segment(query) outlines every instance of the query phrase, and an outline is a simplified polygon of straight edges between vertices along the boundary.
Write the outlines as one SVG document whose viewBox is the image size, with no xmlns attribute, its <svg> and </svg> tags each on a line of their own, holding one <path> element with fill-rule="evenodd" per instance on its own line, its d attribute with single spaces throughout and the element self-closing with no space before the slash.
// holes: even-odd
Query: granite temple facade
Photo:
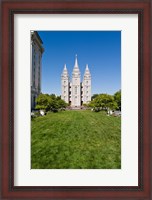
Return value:
<svg viewBox="0 0 152 200">
<path fill-rule="evenodd" d="M 75 61 L 75 62 L 72 74 L 72 80 L 70 80 L 70 79 L 66 65 L 65 63 L 64 68 L 61 77 L 61 88 L 62 92 L 61 97 L 66 102 L 73 108 L 80 108 L 85 104 L 89 103 L 91 100 L 91 74 L 89 70 L 88 65 L 86 65 L 85 71 L 82 82 L 81 81 L 81 74 L 79 68 L 77 56 L 76 54 Z"/>
</svg>

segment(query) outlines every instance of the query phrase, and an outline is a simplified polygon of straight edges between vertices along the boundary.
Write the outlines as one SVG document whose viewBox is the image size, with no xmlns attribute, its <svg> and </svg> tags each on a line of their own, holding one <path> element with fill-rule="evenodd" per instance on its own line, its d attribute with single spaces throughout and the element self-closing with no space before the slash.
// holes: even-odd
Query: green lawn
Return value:
<svg viewBox="0 0 152 200">
<path fill-rule="evenodd" d="M 51 113 L 47 115 L 42 117 L 38 117 L 32 120 L 31 125 L 32 129 L 31 146 L 31 159 L 32 169 L 117 169 L 121 168 L 121 117 L 106 116 L 106 114 L 102 112 L 80 111 L 63 111 L 56 113 Z"/>
</svg>

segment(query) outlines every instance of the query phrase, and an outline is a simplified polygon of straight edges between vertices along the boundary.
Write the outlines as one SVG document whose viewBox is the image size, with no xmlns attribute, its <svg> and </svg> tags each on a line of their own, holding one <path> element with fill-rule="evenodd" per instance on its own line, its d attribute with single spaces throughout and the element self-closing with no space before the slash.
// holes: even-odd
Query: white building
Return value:
<svg viewBox="0 0 152 200">
<path fill-rule="evenodd" d="M 42 59 L 42 55 L 44 51 L 44 49 L 42 45 L 43 43 L 40 37 L 37 32 L 38 31 L 31 31 L 31 54 L 32 52 L 31 59 L 31 109 L 32 111 L 35 107 L 35 99 L 37 98 L 41 91 L 41 69 L 42 65 L 41 61 Z"/>
<path fill-rule="evenodd" d="M 76 55 L 74 69 L 73 67 L 72 78 L 71 82 L 70 79 L 67 68 L 65 63 L 64 68 L 61 77 L 61 89 L 62 91 L 61 98 L 66 101 L 65 102 L 69 103 L 71 107 L 80 108 L 84 103 L 86 104 L 91 101 L 91 75 L 87 64 L 84 75 L 82 83 L 81 80 L 81 75 L 78 64 L 77 55 Z"/>
</svg>

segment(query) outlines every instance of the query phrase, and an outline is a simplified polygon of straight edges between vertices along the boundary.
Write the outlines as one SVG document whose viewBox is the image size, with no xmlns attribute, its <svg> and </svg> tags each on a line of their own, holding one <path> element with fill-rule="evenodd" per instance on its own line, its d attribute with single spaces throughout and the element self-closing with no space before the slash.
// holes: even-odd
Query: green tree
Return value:
<svg viewBox="0 0 152 200">
<path fill-rule="evenodd" d="M 109 109 L 113 110 L 117 109 L 118 106 L 117 103 L 112 95 L 106 94 L 99 94 L 98 96 L 94 98 L 94 100 L 90 102 L 89 106 L 92 107 L 97 108 L 101 110 L 105 110 Z"/>
<path fill-rule="evenodd" d="M 67 107 L 67 103 L 63 100 L 62 100 L 60 96 L 57 96 L 53 94 L 50 95 L 46 94 L 40 94 L 36 100 L 36 109 L 42 109 L 46 111 L 51 111 L 56 112 L 61 108 L 65 108 Z"/>
<path fill-rule="evenodd" d="M 36 99 L 36 109 L 42 109 L 48 111 L 50 106 L 50 98 L 48 94 L 40 94 Z"/>
<path fill-rule="evenodd" d="M 117 103 L 119 111 L 120 109 L 121 111 L 121 90 L 120 90 L 118 91 L 114 94 L 115 103 L 116 102 Z"/>
<path fill-rule="evenodd" d="M 58 99 L 58 108 L 66 108 L 68 105 L 64 100 L 60 99 Z"/>
<path fill-rule="evenodd" d="M 56 99 L 56 97 L 54 97 L 50 96 L 50 105 L 49 110 L 55 112 L 57 112 L 59 108 L 58 107 L 58 103 Z"/>
<path fill-rule="evenodd" d="M 93 100 L 100 94 L 93 94 L 91 98 L 91 100 Z"/>
<path fill-rule="evenodd" d="M 58 101 L 59 100 L 61 99 L 61 98 L 61 95 L 56 97 Z"/>
<path fill-rule="evenodd" d="M 52 94 L 48 95 L 52 98 L 50 99 L 54 99 L 55 100 L 56 99 L 56 95 L 54 94 Z"/>
</svg>

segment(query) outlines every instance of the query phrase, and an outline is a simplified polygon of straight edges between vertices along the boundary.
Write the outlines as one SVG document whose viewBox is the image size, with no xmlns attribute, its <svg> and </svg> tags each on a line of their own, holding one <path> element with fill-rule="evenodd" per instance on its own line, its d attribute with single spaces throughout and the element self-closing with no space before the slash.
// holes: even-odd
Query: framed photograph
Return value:
<svg viewBox="0 0 152 200">
<path fill-rule="evenodd" d="M 1 51 L 1 105 L 2 111 L 1 130 L 1 154 L 2 158 L 1 167 L 1 199 L 109 199 L 145 199 L 150 200 L 152 196 L 151 179 L 152 181 L 151 158 L 151 66 L 151 0 L 97 1 L 55 1 L 49 0 L 45 1 L 39 0 L 28 1 L 2 0 L 1 5 L 2 30 L 1 37 L 2 46 Z"/>
</svg>

